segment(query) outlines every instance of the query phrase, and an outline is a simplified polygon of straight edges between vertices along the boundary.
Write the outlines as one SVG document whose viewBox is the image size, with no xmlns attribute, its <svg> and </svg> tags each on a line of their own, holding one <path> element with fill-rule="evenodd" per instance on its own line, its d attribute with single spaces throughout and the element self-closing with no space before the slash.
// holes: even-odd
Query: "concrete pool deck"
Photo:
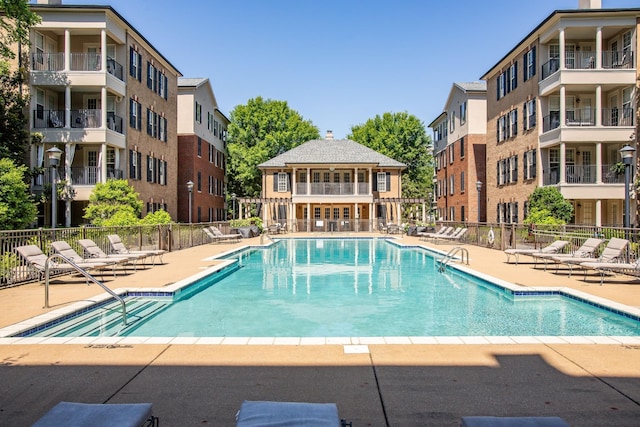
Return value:
<svg viewBox="0 0 640 427">
<path fill-rule="evenodd" d="M 337 402 L 340 416 L 358 426 L 458 426 L 463 415 L 522 416 L 560 416 L 573 426 L 636 426 L 640 424 L 640 340 L 624 344 L 569 343 L 394 345 L 369 344 L 364 352 L 360 346 L 331 345 L 137 344 L 0 344 L 0 425 L 23 426 L 33 423 L 58 402 L 117 403 L 151 402 L 163 426 L 235 426 L 235 415 L 243 400 Z M 599 277 L 591 274 L 585 283 L 581 272 L 572 276 L 532 268 L 525 256 L 519 265 L 505 264 L 506 256 L 500 251 L 467 245 L 472 269 L 524 286 L 567 287 L 634 307 L 640 307 L 640 283 L 627 276 L 615 276 L 599 286 Z M 259 244 L 259 238 L 233 243 L 210 244 L 164 255 L 164 264 L 116 277 L 105 275 L 105 283 L 112 288 L 151 287 L 166 286 L 217 263 L 204 258 L 248 243 Z M 0 328 L 43 313 L 44 292 L 41 283 L 0 290 Z M 64 276 L 51 285 L 50 301 L 53 309 L 102 293 L 98 286 L 86 286 L 83 279 Z M 400 241 L 447 251 L 451 245 L 424 243 L 413 237 L 403 237 Z"/>
</svg>

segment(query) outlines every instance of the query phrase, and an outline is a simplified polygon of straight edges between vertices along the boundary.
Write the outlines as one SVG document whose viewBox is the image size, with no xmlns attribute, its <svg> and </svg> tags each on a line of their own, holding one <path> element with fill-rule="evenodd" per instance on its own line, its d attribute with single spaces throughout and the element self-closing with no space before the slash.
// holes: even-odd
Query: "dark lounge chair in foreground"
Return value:
<svg viewBox="0 0 640 427">
<path fill-rule="evenodd" d="M 47 255 L 43 253 L 39 247 L 35 245 L 27 245 L 14 248 L 15 251 L 26 261 L 29 268 L 37 275 L 39 280 L 43 279 L 45 271 L 45 267 L 48 257 Z M 56 262 L 52 260 L 49 263 L 49 270 L 51 274 L 69 273 L 73 273 L 77 271 L 71 264 Z M 101 270 L 107 267 L 107 264 L 98 262 L 89 262 L 75 263 L 78 267 L 84 270 Z"/>
<path fill-rule="evenodd" d="M 122 427 L 149 427 L 158 426 L 158 418 L 152 415 L 152 404 L 148 403 L 122 404 L 92 404 L 68 402 L 60 402 L 50 410 L 31 427 L 82 427 L 86 426 L 97 427 L 111 427 L 115 426 Z"/>
</svg>

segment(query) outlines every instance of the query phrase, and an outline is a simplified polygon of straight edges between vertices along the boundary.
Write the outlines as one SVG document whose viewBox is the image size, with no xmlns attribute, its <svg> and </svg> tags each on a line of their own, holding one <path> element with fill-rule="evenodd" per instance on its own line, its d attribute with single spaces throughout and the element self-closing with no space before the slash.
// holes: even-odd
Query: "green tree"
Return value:
<svg viewBox="0 0 640 427">
<path fill-rule="evenodd" d="M 25 73 L 22 64 L 26 63 L 25 54 L 18 56 L 18 46 L 28 46 L 30 28 L 40 21 L 40 17 L 31 11 L 26 0 L 0 0 L 0 137 L 2 141 L 0 145 L 0 158 L 10 158 L 17 164 L 24 164 L 26 152 L 29 144 L 28 120 L 24 113 L 25 109 L 28 105 L 28 97 L 24 95 L 22 89 Z M 12 70 L 10 62 L 18 57 L 18 67 Z"/>
<path fill-rule="evenodd" d="M 424 124 L 416 117 L 405 112 L 397 113 L 386 113 L 369 120 L 364 124 L 352 126 L 351 133 L 348 138 L 353 140 L 391 158 L 406 164 L 407 168 L 402 175 L 402 197 L 426 197 L 431 190 L 433 173 L 432 148 L 430 139 L 426 134 Z"/>
<path fill-rule="evenodd" d="M 37 214 L 37 209 L 35 200 L 29 191 L 29 186 L 25 180 L 25 176 L 28 170 L 26 166 L 16 166 L 12 159 L 4 158 L 0 160 L 0 229 L 7 230 L 23 229 L 28 227 L 35 222 Z"/>
<path fill-rule="evenodd" d="M 230 124 L 228 128 L 228 171 L 229 181 L 228 190 L 241 196 L 250 197 L 259 197 L 262 185 L 261 180 L 261 172 L 256 166 L 309 140 L 320 138 L 318 128 L 289 107 L 286 101 L 265 100 L 261 97 L 249 100 L 247 104 L 236 106 L 230 114 Z"/>
<path fill-rule="evenodd" d="M 523 222 L 530 224 L 565 224 L 570 221 L 573 215 L 573 206 L 567 201 L 556 187 L 548 186 L 536 188 L 529 197 L 529 213 Z"/>
<path fill-rule="evenodd" d="M 152 225 L 169 224 L 173 221 L 169 213 L 163 210 L 158 210 L 154 212 L 148 214 L 139 222 L 143 225 Z"/>
<path fill-rule="evenodd" d="M 104 183 L 97 183 L 89 198 L 89 203 L 85 210 L 84 218 L 89 220 L 92 224 L 100 226 L 107 225 L 131 225 L 134 217 L 137 224 L 142 209 L 143 203 L 139 198 L 139 194 L 123 179 L 117 180 L 108 180 Z M 115 220 L 119 224 L 112 224 Z"/>
</svg>

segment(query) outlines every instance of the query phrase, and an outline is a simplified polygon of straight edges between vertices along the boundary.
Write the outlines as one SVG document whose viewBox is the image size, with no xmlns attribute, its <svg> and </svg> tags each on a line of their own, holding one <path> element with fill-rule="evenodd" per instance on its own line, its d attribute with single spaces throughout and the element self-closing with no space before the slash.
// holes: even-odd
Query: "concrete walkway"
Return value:
<svg viewBox="0 0 640 427">
<path fill-rule="evenodd" d="M 573 426 L 640 426 L 640 338 L 637 345 L 555 344 L 504 344 L 368 345 L 368 352 L 349 352 L 352 347 L 341 345 L 247 345 L 127 344 L 105 345 L 0 345 L 0 426 L 28 426 L 61 400 L 97 403 L 151 402 L 163 426 L 233 426 L 242 400 L 336 402 L 341 416 L 357 426 L 458 426 L 463 415 L 529 416 L 559 415 Z M 467 245 L 473 269 L 526 286 L 565 286 L 640 308 L 640 285 L 631 278 L 617 275 L 601 287 L 596 275 L 584 282 L 580 273 L 573 277 L 533 268 L 531 264 L 507 265 L 503 252 Z M 164 255 L 165 264 L 106 280 L 109 287 L 157 287 L 175 282 L 215 263 L 204 259 L 214 254 L 248 243 L 259 244 L 258 238 L 238 243 L 207 245 Z M 33 284 L 0 291 L 0 327 L 43 313 L 43 285 Z M 99 288 L 84 285 L 84 280 L 66 277 L 51 288 L 51 303 L 57 307 L 101 293 Z M 425 244 L 412 236 L 402 238 L 407 244 Z M 445 251 L 450 246 L 426 244 Z"/>
</svg>

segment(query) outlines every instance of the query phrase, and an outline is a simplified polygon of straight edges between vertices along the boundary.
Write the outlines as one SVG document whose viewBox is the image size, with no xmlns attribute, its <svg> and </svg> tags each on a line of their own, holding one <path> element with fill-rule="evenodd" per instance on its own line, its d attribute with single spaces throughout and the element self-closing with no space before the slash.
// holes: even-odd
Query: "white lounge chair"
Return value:
<svg viewBox="0 0 640 427">
<path fill-rule="evenodd" d="M 122 259 L 95 258 L 90 260 L 81 256 L 65 241 L 56 241 L 52 242 L 51 246 L 55 253 L 62 255 L 65 258 L 76 264 L 89 263 L 100 263 L 106 265 L 111 266 L 115 278 L 116 276 L 116 266 L 128 260 Z"/>
<path fill-rule="evenodd" d="M 507 256 L 507 263 L 509 263 L 511 256 L 515 256 L 516 261 L 515 264 L 517 265 L 519 261 L 519 256 L 522 255 L 534 256 L 535 254 L 544 253 L 558 253 L 567 246 L 570 242 L 563 240 L 557 240 L 547 246 L 540 249 L 508 249 L 504 251 Z"/>
<path fill-rule="evenodd" d="M 160 260 L 160 263 L 163 263 L 162 257 L 166 251 L 161 249 L 157 250 L 129 250 L 124 244 L 120 238 L 117 234 L 107 235 L 107 239 L 109 240 L 113 253 L 123 255 L 146 255 L 146 257 L 151 257 L 153 266 L 155 263 L 155 259 L 157 256 Z"/>
<path fill-rule="evenodd" d="M 458 242 L 465 236 L 468 231 L 468 228 L 461 228 L 456 232 L 455 232 L 450 235 L 436 236 L 434 239 L 436 243 L 440 240 L 448 241 L 453 242 Z"/>
<path fill-rule="evenodd" d="M 216 241 L 214 242 L 229 240 L 237 240 L 242 238 L 242 235 L 237 233 L 233 234 L 223 234 L 218 228 L 214 226 L 209 227 L 202 230 L 210 237 L 212 242 Z"/>
<path fill-rule="evenodd" d="M 98 259 L 102 259 L 113 260 L 125 266 L 127 264 L 132 264 L 135 271 L 136 267 L 136 261 L 147 256 L 143 254 L 106 254 L 92 239 L 81 239 L 77 242 L 83 249 L 87 259 L 91 261 Z"/>
<path fill-rule="evenodd" d="M 124 427 L 158 426 L 158 418 L 152 415 L 152 404 L 148 403 L 120 404 L 93 404 L 69 402 L 60 402 L 39 419 L 32 427 L 86 426 L 99 427 L 115 426 Z"/>
<path fill-rule="evenodd" d="M 28 267 L 37 275 L 39 280 L 41 280 L 45 272 L 46 264 L 48 257 L 37 245 L 26 245 L 14 248 L 14 251 L 20 255 L 27 263 Z M 77 271 L 75 267 L 67 263 L 61 263 L 51 260 L 49 263 L 49 270 L 51 274 L 68 273 L 72 273 Z M 108 266 L 107 264 L 96 262 L 74 262 L 78 267 L 84 270 L 100 270 Z"/>
<path fill-rule="evenodd" d="M 546 272 L 547 262 L 550 260 L 557 264 L 559 259 L 584 258 L 595 258 L 595 253 L 599 246 L 603 243 L 603 239 L 593 238 L 589 238 L 572 254 L 541 253 L 532 255 L 536 264 L 539 259 L 544 260 L 544 268 Z"/>
<path fill-rule="evenodd" d="M 338 415 L 337 405 L 333 403 L 280 402 L 266 401 L 244 401 L 241 406 L 236 416 L 236 427 L 263 426 L 296 426 L 319 427 L 339 427 L 352 424 L 341 421 Z"/>
<path fill-rule="evenodd" d="M 625 239 L 615 238 L 616 237 L 610 239 L 600 255 L 597 259 L 598 262 L 603 262 L 610 263 L 619 261 L 626 251 L 629 246 L 629 241 Z M 590 257 L 583 258 L 579 257 L 564 258 L 562 257 L 553 257 L 552 259 L 558 263 L 556 270 L 557 273 L 560 263 L 569 266 L 569 278 L 572 273 L 572 266 L 577 266 L 581 268 L 581 263 L 597 261 Z"/>
<path fill-rule="evenodd" d="M 454 227 L 450 226 L 449 226 L 436 232 L 426 232 L 418 233 L 420 240 L 425 241 L 438 237 L 447 235 L 451 235 L 457 231 L 462 228 L 459 227 L 454 230 Z"/>
<path fill-rule="evenodd" d="M 600 284 L 602 287 L 604 280 L 604 276 L 608 273 L 617 273 L 630 275 L 636 277 L 640 275 L 640 258 L 635 262 L 630 263 L 620 262 L 599 262 L 595 261 L 591 262 L 584 262 L 579 265 L 585 269 L 585 281 L 586 279 L 586 273 L 588 269 L 596 270 L 600 275 Z"/>
</svg>

